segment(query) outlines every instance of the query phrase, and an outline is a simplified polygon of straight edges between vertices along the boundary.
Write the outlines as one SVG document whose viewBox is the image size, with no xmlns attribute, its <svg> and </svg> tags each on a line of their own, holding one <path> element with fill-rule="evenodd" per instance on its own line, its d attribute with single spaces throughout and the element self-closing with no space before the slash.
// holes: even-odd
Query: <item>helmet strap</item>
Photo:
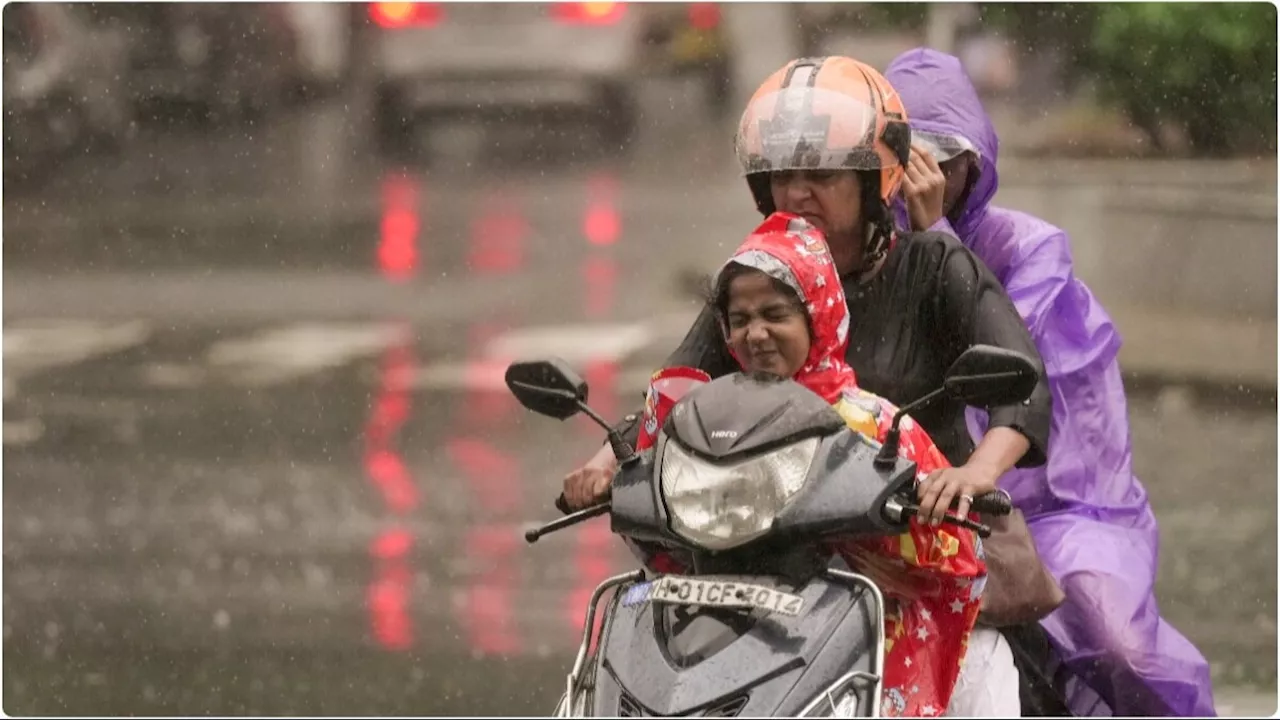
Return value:
<svg viewBox="0 0 1280 720">
<path fill-rule="evenodd" d="M 854 274 L 860 277 L 874 268 L 886 255 L 892 235 L 892 214 L 880 195 L 879 176 L 876 172 L 859 171 L 862 190 L 861 204 L 864 210 L 864 233 L 862 247 L 862 260 Z"/>
<path fill-rule="evenodd" d="M 887 254 L 892 236 L 892 228 L 890 224 L 884 221 L 884 217 L 887 213 L 882 211 L 876 214 L 881 216 L 868 218 L 865 224 L 862 259 L 858 267 L 850 274 L 860 278 L 874 270 Z"/>
</svg>

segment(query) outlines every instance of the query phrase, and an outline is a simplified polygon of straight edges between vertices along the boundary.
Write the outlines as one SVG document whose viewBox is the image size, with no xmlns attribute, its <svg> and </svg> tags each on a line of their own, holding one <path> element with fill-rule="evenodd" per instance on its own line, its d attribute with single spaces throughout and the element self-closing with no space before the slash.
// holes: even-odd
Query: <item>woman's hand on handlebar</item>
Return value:
<svg viewBox="0 0 1280 720">
<path fill-rule="evenodd" d="M 582 467 L 566 475 L 564 479 L 563 492 L 565 500 L 571 510 L 578 510 L 599 503 L 607 497 L 614 476 L 617 470 L 617 461 L 610 447 L 606 444 Z"/>
<path fill-rule="evenodd" d="M 955 514 L 963 518 L 968 516 L 971 502 L 970 498 L 974 498 L 997 489 L 998 475 L 968 465 L 959 467 L 945 468 L 931 473 L 917 488 L 920 509 L 918 514 L 919 520 L 937 527 L 953 502 L 958 500 Z"/>
</svg>

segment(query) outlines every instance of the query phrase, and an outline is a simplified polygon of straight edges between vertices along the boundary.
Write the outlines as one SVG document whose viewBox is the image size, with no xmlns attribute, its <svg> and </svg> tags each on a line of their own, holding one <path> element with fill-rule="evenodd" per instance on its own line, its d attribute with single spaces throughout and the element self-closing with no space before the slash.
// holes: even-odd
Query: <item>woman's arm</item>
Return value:
<svg viewBox="0 0 1280 720">
<path fill-rule="evenodd" d="M 989 408 L 990 429 L 979 445 L 977 469 L 999 470 L 1000 475 L 1011 467 L 1034 467 L 1045 464 L 1052 414 L 1052 402 L 1043 362 L 1021 316 L 990 270 L 971 252 L 956 241 L 948 241 L 942 263 L 938 297 L 940 317 L 961 348 L 984 344 L 1013 350 L 1032 358 L 1040 376 L 1030 398 L 1023 403 Z M 993 435 L 992 431 L 1000 427 L 1017 432 L 1026 444 L 1025 449 L 1008 431 Z"/>
<path fill-rule="evenodd" d="M 990 427 L 964 466 L 990 477 L 993 487 L 997 479 L 1016 466 L 1019 460 L 1025 456 L 1031 445 L 1027 437 L 1020 432 L 1009 427 Z"/>
<path fill-rule="evenodd" d="M 955 347 L 963 348 L 984 344 L 1018 351 L 1035 361 L 1039 378 L 1030 399 L 1020 404 L 989 408 L 989 428 L 967 461 L 961 466 L 939 470 L 926 478 L 919 488 L 920 516 L 937 526 L 954 500 L 958 499 L 957 512 L 967 515 L 971 499 L 996 489 L 999 478 L 1013 467 L 1033 467 L 1044 464 L 1051 423 L 1052 403 L 1043 362 L 1020 315 L 991 272 L 974 254 L 955 241 L 949 239 L 940 245 L 943 255 L 939 276 L 938 313 Z"/>
</svg>

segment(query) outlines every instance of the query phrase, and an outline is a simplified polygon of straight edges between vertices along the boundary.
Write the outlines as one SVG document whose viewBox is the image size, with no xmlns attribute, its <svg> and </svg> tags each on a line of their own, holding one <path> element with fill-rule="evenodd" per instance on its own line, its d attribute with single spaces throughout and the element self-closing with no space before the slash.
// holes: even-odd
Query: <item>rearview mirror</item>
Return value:
<svg viewBox="0 0 1280 720">
<path fill-rule="evenodd" d="M 563 360 L 554 359 L 513 363 L 506 369 L 505 382 L 509 390 L 525 408 L 546 416 L 564 420 L 578 413 L 588 394 L 588 385 Z"/>
<path fill-rule="evenodd" d="M 944 386 L 947 392 L 961 399 L 968 405 L 985 408 L 995 407 L 1023 402 L 1030 397 L 1040 378 L 1036 365 L 1029 357 L 1015 351 L 984 345 L 976 345 L 963 352 L 947 371 Z"/>
</svg>

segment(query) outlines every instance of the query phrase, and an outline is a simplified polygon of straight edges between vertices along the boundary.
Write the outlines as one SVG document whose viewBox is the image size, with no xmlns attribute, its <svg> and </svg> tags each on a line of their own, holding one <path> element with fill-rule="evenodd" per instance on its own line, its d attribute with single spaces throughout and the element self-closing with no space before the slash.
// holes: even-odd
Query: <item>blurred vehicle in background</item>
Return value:
<svg viewBox="0 0 1280 720">
<path fill-rule="evenodd" d="M 702 75 L 708 107 L 718 116 L 722 116 L 730 109 L 731 95 L 731 47 L 722 22 L 721 8 L 718 3 L 697 2 L 693 3 L 651 3 L 644 6 L 646 12 L 645 23 L 646 67 L 677 76 Z"/>
<path fill-rule="evenodd" d="M 215 118 L 237 121 L 262 117 L 287 93 L 297 73 L 298 52 L 295 31 L 286 17 L 286 4 L 165 2 L 161 3 L 95 3 L 92 10 L 105 20 L 123 28 L 130 36 L 129 85 L 133 101 L 142 106 L 176 102 L 198 106 Z"/>
<path fill-rule="evenodd" d="M 43 3 L 11 3 L 3 11 L 3 87 L 5 180 L 33 179 L 57 166 L 66 157 L 92 149 L 118 147 L 130 134 L 133 115 L 123 86 L 127 59 L 127 37 L 117 29 L 97 24 L 83 5 Z"/>
<path fill-rule="evenodd" d="M 537 112 L 568 113 L 596 127 L 609 149 L 626 150 L 636 130 L 638 111 L 636 97 L 644 30 L 639 8 L 620 2 L 492 3 L 375 2 L 366 6 L 373 36 L 370 41 L 374 78 L 374 128 L 380 150 L 396 155 L 412 148 L 416 133 L 441 116 L 504 116 Z"/>
</svg>

